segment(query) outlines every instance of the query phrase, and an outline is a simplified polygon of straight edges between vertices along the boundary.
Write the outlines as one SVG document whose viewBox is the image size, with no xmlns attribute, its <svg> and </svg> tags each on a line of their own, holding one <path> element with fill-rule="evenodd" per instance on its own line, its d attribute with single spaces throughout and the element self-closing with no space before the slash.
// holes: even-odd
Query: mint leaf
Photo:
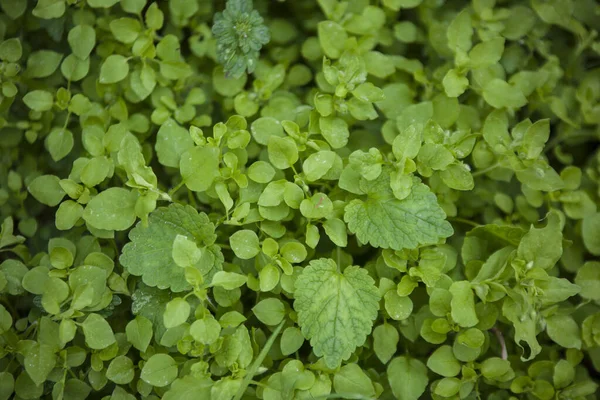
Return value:
<svg viewBox="0 0 600 400">
<path fill-rule="evenodd" d="M 169 207 L 160 207 L 150 214 L 147 228 L 140 223 L 129 233 L 130 242 L 124 246 L 120 261 L 128 272 L 134 275 L 140 276 L 147 285 L 178 292 L 189 289 L 190 285 L 185 278 L 185 270 L 177 265 L 172 256 L 173 245 L 177 235 L 182 235 L 195 242 L 202 253 L 200 259 L 193 267 L 199 271 L 208 280 L 216 271 L 220 270 L 223 259 L 220 249 L 214 243 L 216 237 L 214 233 L 214 226 L 205 214 L 199 213 L 191 207 L 172 203 Z"/>
<path fill-rule="evenodd" d="M 414 177 L 412 191 L 404 200 L 399 200 L 394 197 L 389 185 L 389 179 L 388 175 L 383 175 L 374 182 L 361 182 L 361 190 L 368 195 L 366 200 L 353 200 L 345 208 L 344 218 L 351 232 L 355 234 L 360 242 L 369 244 L 375 247 L 390 248 L 396 250 L 413 249 L 423 245 L 432 244 L 452 235 L 453 230 L 450 224 L 446 221 L 444 212 L 438 204 L 435 195 L 423 184 Z"/>
<path fill-rule="evenodd" d="M 355 266 L 347 267 L 342 274 L 333 260 L 323 258 L 310 262 L 295 283 L 294 302 L 294 308 L 298 314 L 298 321 L 304 335 L 310 342 L 316 355 L 324 358 L 326 365 L 330 368 L 335 368 L 340 365 L 342 361 L 348 359 L 357 346 L 361 346 L 370 332 L 379 307 L 378 303 L 380 296 L 372 279 L 368 275 L 367 271 Z"/>
</svg>

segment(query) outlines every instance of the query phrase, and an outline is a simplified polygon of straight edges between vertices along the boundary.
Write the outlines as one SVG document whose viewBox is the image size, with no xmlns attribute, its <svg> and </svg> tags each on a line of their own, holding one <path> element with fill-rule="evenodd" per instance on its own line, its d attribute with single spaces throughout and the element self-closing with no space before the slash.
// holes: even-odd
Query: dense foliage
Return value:
<svg viewBox="0 0 600 400">
<path fill-rule="evenodd" d="M 592 0 L 252 0 L 0 0 L 0 399 L 292 400 L 323 399 L 595 399 L 600 365 L 600 51 L 600 4 Z"/>
</svg>

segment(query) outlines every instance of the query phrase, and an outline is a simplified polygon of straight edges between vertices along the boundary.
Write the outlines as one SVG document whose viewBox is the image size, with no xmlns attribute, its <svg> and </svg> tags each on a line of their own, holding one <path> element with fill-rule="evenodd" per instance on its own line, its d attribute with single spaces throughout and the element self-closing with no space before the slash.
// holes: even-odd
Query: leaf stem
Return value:
<svg viewBox="0 0 600 400">
<path fill-rule="evenodd" d="M 502 333 L 497 327 L 493 327 L 491 330 L 494 332 L 501 347 L 501 357 L 503 360 L 507 360 L 508 356 L 506 345 L 503 334 Z"/>
<path fill-rule="evenodd" d="M 168 192 L 168 195 L 172 198 L 175 193 L 186 183 L 183 180 L 180 182 L 173 188 Z"/>
<path fill-rule="evenodd" d="M 478 176 L 483 175 L 499 167 L 500 165 L 500 163 L 496 162 L 498 163 L 493 164 L 490 166 L 474 172 L 471 175 L 474 177 Z"/>
<path fill-rule="evenodd" d="M 451 217 L 447 219 L 449 220 L 449 221 L 461 223 L 469 225 L 474 227 L 478 227 L 481 225 L 477 223 L 469 220 L 457 217 Z"/>
<path fill-rule="evenodd" d="M 265 345 L 254 362 L 251 366 L 243 380 L 233 400 L 240 400 L 244 394 L 247 388 L 266 356 L 280 332 L 286 320 L 283 320 L 275 329 L 265 344 Z"/>
</svg>

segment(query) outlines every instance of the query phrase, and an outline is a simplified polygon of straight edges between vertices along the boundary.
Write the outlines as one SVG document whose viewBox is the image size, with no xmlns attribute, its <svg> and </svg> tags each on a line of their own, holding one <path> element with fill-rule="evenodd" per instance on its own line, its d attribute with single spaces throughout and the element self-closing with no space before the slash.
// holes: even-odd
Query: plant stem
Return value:
<svg viewBox="0 0 600 400">
<path fill-rule="evenodd" d="M 243 380 L 233 400 L 240 400 L 244 394 L 246 390 L 252 379 L 256 373 L 281 330 L 286 320 L 283 320 L 275 329 L 265 344 L 265 345 L 254 362 L 251 366 Z"/>
</svg>

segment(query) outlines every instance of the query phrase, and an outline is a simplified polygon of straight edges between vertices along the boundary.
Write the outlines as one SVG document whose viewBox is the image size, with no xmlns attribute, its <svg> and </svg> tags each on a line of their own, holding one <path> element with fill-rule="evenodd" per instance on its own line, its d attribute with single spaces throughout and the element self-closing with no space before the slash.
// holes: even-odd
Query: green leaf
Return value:
<svg viewBox="0 0 600 400">
<path fill-rule="evenodd" d="M 346 146 L 350 135 L 348 125 L 343 119 L 336 117 L 321 117 L 319 120 L 319 125 L 321 133 L 327 142 L 335 149 L 337 149 Z"/>
<path fill-rule="evenodd" d="M 367 201 L 353 200 L 345 208 L 344 220 L 348 225 L 349 230 L 363 243 L 368 243 L 375 247 L 390 248 L 395 250 L 414 249 L 421 245 L 437 243 L 441 239 L 448 237 L 453 233 L 452 227 L 445 219 L 445 215 L 438 204 L 435 196 L 427 187 L 414 177 L 411 194 L 401 201 L 395 198 L 389 186 L 389 176 L 383 174 L 377 180 L 370 182 L 361 182 L 360 186 L 362 191 L 368 195 Z"/>
<path fill-rule="evenodd" d="M 34 343 L 32 347 L 27 352 L 25 355 L 24 362 L 25 369 L 34 383 L 37 385 L 43 384 L 54 367 L 56 363 L 56 356 L 51 347 L 45 344 L 38 343 Z"/>
<path fill-rule="evenodd" d="M 221 287 L 227 290 L 232 290 L 242 286 L 247 282 L 247 276 L 231 272 L 219 271 L 215 273 L 211 282 L 211 286 L 216 286 Z"/>
<path fill-rule="evenodd" d="M 118 356 L 111 361 L 106 372 L 106 377 L 110 380 L 116 383 L 121 385 L 125 385 L 129 383 L 133 380 L 135 374 L 133 362 L 126 356 Z"/>
<path fill-rule="evenodd" d="M 89 57 L 96 43 L 96 33 L 93 27 L 86 25 L 77 25 L 69 31 L 68 37 L 68 41 L 74 55 L 83 60 Z"/>
<path fill-rule="evenodd" d="M 211 387 L 214 385 L 211 379 L 204 376 L 198 376 L 186 375 L 181 378 L 177 379 L 171 384 L 170 388 L 162 397 L 163 400 L 194 400 L 198 399 L 211 398 Z"/>
<path fill-rule="evenodd" d="M 219 149 L 211 146 L 206 146 L 202 147 L 198 146 L 190 149 L 181 155 L 179 167 L 186 186 L 191 190 L 201 192 L 208 190 L 212 185 L 216 178 L 220 176 L 219 167 L 219 160 L 220 154 Z"/>
<path fill-rule="evenodd" d="M 318 37 L 322 48 L 326 56 L 336 59 L 340 57 L 344 49 L 345 43 L 348 37 L 344 27 L 333 21 L 323 21 L 318 24 Z"/>
<path fill-rule="evenodd" d="M 25 73 L 28 76 L 34 78 L 44 78 L 53 74 L 58 67 L 63 56 L 59 53 L 49 50 L 40 50 L 30 54 L 27 60 L 27 67 Z"/>
<path fill-rule="evenodd" d="M 427 371 L 427 367 L 419 360 L 402 356 L 393 359 L 387 367 L 387 372 L 388 380 L 394 395 L 398 400 L 418 400 L 424 392 L 429 382 Z"/>
<path fill-rule="evenodd" d="M 581 287 L 581 291 L 579 294 L 584 298 L 592 300 L 600 300 L 600 262 L 594 261 L 588 261 L 580 267 L 575 278 L 575 283 Z"/>
<path fill-rule="evenodd" d="M 53 207 L 59 204 L 64 197 L 65 193 L 59 183 L 60 179 L 56 176 L 52 175 L 43 175 L 36 178 L 29 184 L 28 189 L 29 193 L 40 203 Z"/>
<path fill-rule="evenodd" d="M 190 327 L 190 335 L 198 342 L 204 344 L 209 345 L 216 342 L 219 338 L 221 330 L 220 324 L 211 316 L 198 320 L 196 320 Z"/>
<path fill-rule="evenodd" d="M 48 150 L 53 160 L 57 162 L 61 160 L 69 154 L 73 148 L 74 144 L 74 140 L 73 133 L 66 129 L 58 128 L 54 128 L 47 137 L 45 143 Z"/>
<path fill-rule="evenodd" d="M 399 340 L 399 335 L 397 330 L 392 324 L 384 324 L 376 327 L 373 331 L 373 348 L 377 356 L 382 363 L 386 364 L 393 356 L 396 353 Z"/>
<path fill-rule="evenodd" d="M 461 365 L 455 357 L 451 346 L 445 344 L 444 346 L 438 347 L 428 359 L 427 362 L 427 367 L 437 374 L 446 377 L 450 377 L 457 376 L 461 370 Z"/>
<path fill-rule="evenodd" d="M 379 307 L 378 303 L 380 296 L 374 283 L 365 270 L 354 266 L 346 268 L 342 275 L 333 259 L 318 259 L 310 262 L 295 283 L 294 302 L 294 308 L 298 314 L 298 322 L 305 337 L 311 341 L 311 345 L 316 355 L 324 358 L 326 365 L 330 368 L 335 368 L 340 365 L 342 361 L 348 359 L 357 346 L 363 345 L 367 336 L 370 332 Z"/>
<path fill-rule="evenodd" d="M 97 8 L 109 8 L 111 7 L 119 2 L 119 0 L 87 0 L 87 2 L 90 7 Z"/>
<path fill-rule="evenodd" d="M 126 335 L 128 342 L 132 344 L 135 348 L 142 352 L 145 352 L 150 343 L 153 334 L 152 327 L 152 322 L 144 316 L 138 315 L 133 319 L 129 322 L 126 327 Z"/>
<path fill-rule="evenodd" d="M 495 108 L 503 108 L 516 109 L 525 106 L 527 103 L 527 99 L 517 87 L 512 86 L 502 79 L 494 78 L 485 85 L 483 89 L 483 97 L 488 104 Z"/>
<path fill-rule="evenodd" d="M 149 358 L 142 368 L 140 378 L 145 382 L 156 387 L 163 387 L 168 385 L 177 378 L 178 370 L 175 360 L 170 356 L 166 354 L 156 354 Z"/>
<path fill-rule="evenodd" d="M 522 239 L 517 252 L 518 257 L 528 262 L 532 263 L 531 267 L 536 267 L 544 269 L 549 269 L 553 267 L 561 257 L 563 252 L 562 245 L 562 229 L 559 215 L 555 212 L 550 212 L 547 217 L 548 221 L 545 227 L 538 229 L 532 226 L 529 231 Z"/>
<path fill-rule="evenodd" d="M 65 0 L 39 0 L 34 8 L 31 13 L 38 18 L 47 19 L 59 18 L 64 14 L 65 10 Z"/>
<path fill-rule="evenodd" d="M 369 377 L 357 364 L 352 363 L 343 366 L 335 374 L 333 380 L 333 386 L 337 394 L 346 394 L 354 396 L 364 396 L 368 398 L 373 398 L 375 395 L 375 389 Z"/>
<path fill-rule="evenodd" d="M 99 82 L 102 84 L 111 84 L 119 82 L 126 78 L 129 73 L 128 59 L 121 55 L 112 54 L 107 57 L 102 64 L 100 69 Z"/>
<path fill-rule="evenodd" d="M 295 327 L 289 327 L 284 330 L 280 340 L 280 349 L 283 355 L 287 356 L 292 354 L 299 350 L 303 344 L 305 340 L 300 329 Z"/>
<path fill-rule="evenodd" d="M 10 38 L 12 39 L 7 39 L 0 43 L 0 60 L 8 62 L 17 62 L 21 58 L 22 54 L 22 46 L 20 40 L 17 38 Z"/>
<path fill-rule="evenodd" d="M 308 181 L 316 181 L 320 179 L 327 174 L 329 170 L 333 167 L 336 160 L 336 153 L 332 151 L 321 151 L 312 154 L 303 162 L 303 171 Z"/>
<path fill-rule="evenodd" d="M 185 236 L 177 234 L 173 243 L 172 255 L 173 259 L 177 265 L 183 268 L 195 265 L 200 260 L 202 256 L 202 252 L 195 243 L 194 241 L 189 239 Z"/>
<path fill-rule="evenodd" d="M 268 153 L 270 162 L 278 169 L 287 169 L 294 165 L 298 160 L 298 150 L 296 144 L 292 138 L 288 137 L 283 138 L 278 136 L 273 135 L 268 138 Z"/>
<path fill-rule="evenodd" d="M 448 27 L 446 34 L 449 48 L 455 52 L 466 52 L 471 48 L 472 44 L 473 26 L 472 28 L 471 16 L 468 9 L 464 9 L 454 18 Z"/>
<path fill-rule="evenodd" d="M 600 235 L 597 234 L 600 230 L 600 213 L 595 213 L 584 218 L 582 222 L 582 235 L 584 244 L 587 250 L 591 253 L 596 256 L 600 255 Z"/>
<path fill-rule="evenodd" d="M 109 324 L 104 318 L 97 314 L 91 312 L 81 325 L 87 346 L 95 350 L 101 350 L 113 344 L 116 340 L 113 332 Z"/>
<path fill-rule="evenodd" d="M 466 281 L 456 281 L 451 284 L 449 290 L 452 294 L 451 307 L 452 319 L 461 326 L 464 327 L 471 327 L 476 325 L 479 321 L 476 314 L 475 309 L 474 297 L 470 282 Z"/>
<path fill-rule="evenodd" d="M 258 319 L 264 324 L 273 326 L 278 324 L 282 321 L 285 316 L 285 309 L 284 305 L 281 300 L 274 298 L 269 298 L 259 302 L 252 309 L 253 312 Z"/>
<path fill-rule="evenodd" d="M 504 45 L 505 41 L 503 37 L 498 37 L 479 43 L 470 50 L 469 55 L 469 66 L 474 69 L 478 68 L 482 68 L 497 64 L 500 60 L 504 51 Z"/>
<path fill-rule="evenodd" d="M 132 43 L 136 40 L 142 29 L 140 22 L 132 18 L 125 17 L 112 20 L 109 26 L 114 38 L 123 43 Z"/>
<path fill-rule="evenodd" d="M 248 230 L 239 230 L 234 233 L 229 239 L 230 245 L 236 256 L 242 259 L 249 259 L 253 258 L 260 253 L 260 246 L 258 237 L 254 231 Z"/>
<path fill-rule="evenodd" d="M 136 220 L 135 207 L 138 196 L 138 193 L 122 188 L 112 187 L 100 193 L 91 200 L 87 205 L 84 211 L 83 218 L 89 224 L 98 229 L 113 230 L 125 230 L 132 226 Z"/>
<path fill-rule="evenodd" d="M 571 316 L 565 315 L 556 315 L 546 319 L 546 331 L 551 339 L 562 347 L 580 349 L 582 344 L 580 330 L 579 326 Z"/>
<path fill-rule="evenodd" d="M 185 270 L 177 265 L 172 257 L 173 244 L 177 235 L 182 235 L 195 242 L 202 252 L 202 256 L 200 260 L 194 267 L 207 279 L 220 269 L 223 259 L 219 248 L 213 244 L 216 238 L 214 231 L 214 226 L 204 213 L 198 213 L 193 207 L 176 204 L 172 204 L 168 207 L 159 207 L 149 215 L 147 228 L 139 223 L 129 233 L 130 242 L 124 246 L 120 258 L 120 262 L 129 273 L 138 276 L 149 286 L 156 286 L 162 289 L 170 288 L 174 293 L 189 289 L 190 285 L 185 278 Z"/>
<path fill-rule="evenodd" d="M 176 297 L 168 303 L 167 303 L 165 311 L 163 315 L 164 326 L 168 329 L 178 326 L 186 322 L 189 316 L 191 307 L 189 303 L 183 298 Z"/>
<path fill-rule="evenodd" d="M 159 161 L 163 166 L 178 168 L 180 165 L 180 160 L 183 153 L 192 148 L 194 144 L 191 136 L 188 131 L 175 122 L 173 119 L 169 119 L 163 124 L 162 124 L 157 134 L 155 147 Z"/>
<path fill-rule="evenodd" d="M 454 98 L 459 96 L 465 92 L 469 85 L 469 80 L 455 69 L 449 69 L 442 81 L 445 93 L 449 97 Z"/>
</svg>

